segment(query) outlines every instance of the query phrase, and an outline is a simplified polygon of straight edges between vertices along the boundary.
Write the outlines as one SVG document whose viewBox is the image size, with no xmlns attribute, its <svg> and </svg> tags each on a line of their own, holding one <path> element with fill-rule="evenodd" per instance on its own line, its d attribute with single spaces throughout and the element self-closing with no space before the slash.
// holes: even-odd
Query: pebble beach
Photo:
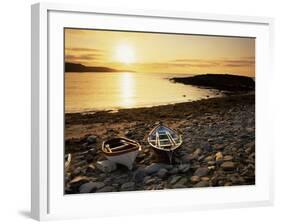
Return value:
<svg viewBox="0 0 281 224">
<path fill-rule="evenodd" d="M 65 169 L 65 193 L 69 194 L 147 190 L 157 190 L 202 187 L 212 187 L 246 185 L 255 185 L 255 95 L 252 91 L 215 98 L 205 99 L 197 101 L 145 108 L 123 109 L 116 111 L 101 111 L 90 113 L 70 113 L 65 115 L 65 155 L 71 154 L 71 162 Z M 151 129 L 160 121 L 180 133 L 183 138 L 183 144 L 175 153 L 171 164 L 156 155 L 147 142 L 147 137 Z M 106 160 L 101 150 L 102 142 L 117 136 L 124 136 L 139 142 L 142 148 L 136 159 L 132 170 Z"/>
</svg>

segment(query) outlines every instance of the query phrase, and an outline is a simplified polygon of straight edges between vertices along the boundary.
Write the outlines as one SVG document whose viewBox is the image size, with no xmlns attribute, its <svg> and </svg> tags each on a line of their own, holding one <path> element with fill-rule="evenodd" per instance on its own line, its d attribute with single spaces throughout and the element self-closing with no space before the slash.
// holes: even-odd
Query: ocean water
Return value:
<svg viewBox="0 0 281 224">
<path fill-rule="evenodd" d="M 164 74 L 140 73 L 118 72 L 113 73 L 65 73 L 65 113 L 80 112 L 84 112 L 106 110 L 117 110 L 123 108 L 130 108 L 147 107 L 177 103 L 182 102 L 194 101 L 210 97 L 221 96 L 222 94 L 215 90 L 206 89 L 193 86 L 176 83 L 170 81 L 169 78 L 176 77 L 185 77 L 193 75 Z"/>
</svg>

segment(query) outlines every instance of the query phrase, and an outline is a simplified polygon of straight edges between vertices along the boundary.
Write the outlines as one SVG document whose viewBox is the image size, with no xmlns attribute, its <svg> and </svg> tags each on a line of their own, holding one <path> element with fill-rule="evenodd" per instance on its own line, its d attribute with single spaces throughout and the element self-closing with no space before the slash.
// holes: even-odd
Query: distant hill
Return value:
<svg viewBox="0 0 281 224">
<path fill-rule="evenodd" d="M 87 66 L 80 64 L 66 62 L 65 65 L 65 72 L 121 72 L 121 70 L 117 70 L 112 68 L 106 67 L 91 66 Z"/>
<path fill-rule="evenodd" d="M 237 75 L 223 74 L 205 74 L 201 75 L 196 75 L 192 77 L 177 77 L 169 79 L 175 82 L 184 84 L 189 85 L 202 86 L 200 87 L 212 88 L 225 91 L 250 91 L 255 90 L 255 84 L 254 80 L 250 77 L 241 76 Z"/>
</svg>

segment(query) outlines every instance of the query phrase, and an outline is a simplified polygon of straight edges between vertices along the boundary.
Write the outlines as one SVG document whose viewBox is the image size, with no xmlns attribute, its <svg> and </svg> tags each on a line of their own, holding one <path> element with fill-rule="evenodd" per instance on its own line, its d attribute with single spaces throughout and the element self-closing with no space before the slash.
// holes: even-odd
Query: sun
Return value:
<svg viewBox="0 0 281 224">
<path fill-rule="evenodd" d="M 135 52 L 133 47 L 128 44 L 121 44 L 116 47 L 116 60 L 119 62 L 126 64 L 130 64 L 135 62 Z"/>
</svg>

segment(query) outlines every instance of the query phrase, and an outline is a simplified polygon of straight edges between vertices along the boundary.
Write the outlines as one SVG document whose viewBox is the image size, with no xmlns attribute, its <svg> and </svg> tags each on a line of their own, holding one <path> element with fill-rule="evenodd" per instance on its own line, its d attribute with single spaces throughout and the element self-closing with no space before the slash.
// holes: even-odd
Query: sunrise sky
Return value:
<svg viewBox="0 0 281 224">
<path fill-rule="evenodd" d="M 132 32 L 102 31 L 96 30 L 65 29 L 65 62 L 80 63 L 87 66 L 103 66 L 121 70 L 132 70 L 137 72 L 156 73 L 181 73 L 192 74 L 215 73 L 223 73 L 236 74 L 250 76 L 255 76 L 255 38 L 244 38 L 224 37 L 210 36 L 188 35 L 164 34 Z"/>
</svg>

